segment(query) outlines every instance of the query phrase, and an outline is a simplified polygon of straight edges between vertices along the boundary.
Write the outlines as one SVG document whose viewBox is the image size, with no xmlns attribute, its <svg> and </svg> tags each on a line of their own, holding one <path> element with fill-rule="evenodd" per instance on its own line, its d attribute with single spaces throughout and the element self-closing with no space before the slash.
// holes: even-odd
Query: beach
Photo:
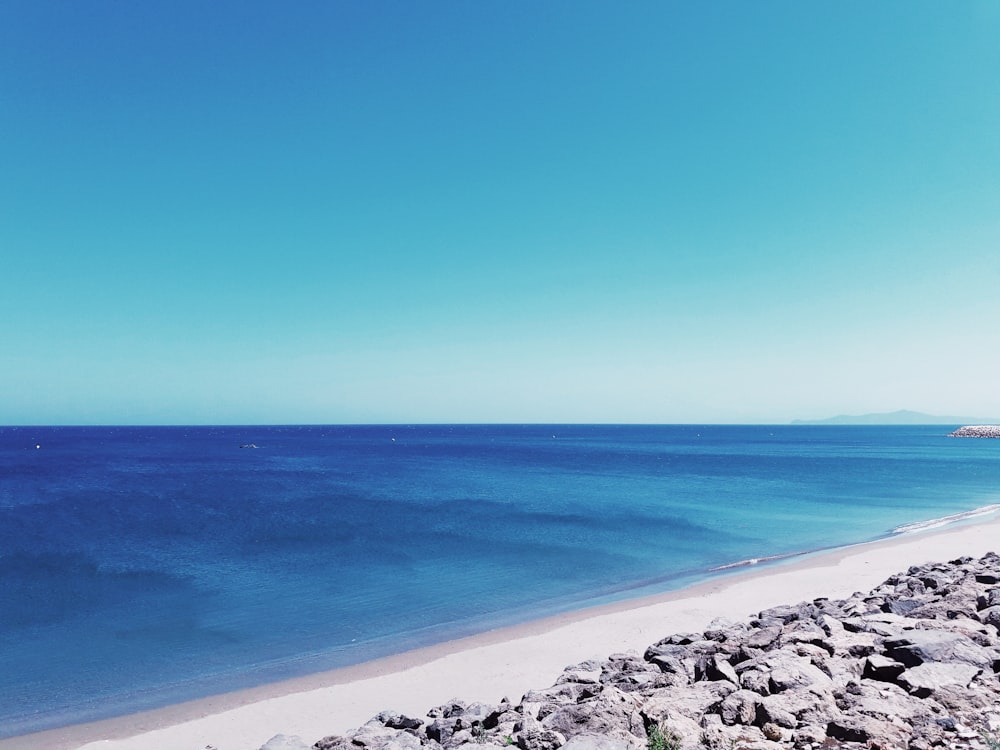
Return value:
<svg viewBox="0 0 1000 750">
<path fill-rule="evenodd" d="M 495 702 L 506 696 L 515 701 L 526 691 L 550 686 L 566 665 L 621 652 L 642 652 L 648 645 L 672 633 L 701 630 L 714 618 L 741 620 L 767 607 L 819 598 L 839 598 L 874 587 L 889 576 L 916 564 L 984 554 L 997 548 L 1000 520 L 990 518 L 813 554 L 771 565 L 751 565 L 689 588 L 572 613 L 489 632 L 350 667 L 109 720 L 0 740 L 0 750 L 18 750 L 43 747 L 55 750 L 186 750 L 213 747 L 219 750 L 255 750 L 276 734 L 297 735 L 308 743 L 358 727 L 384 708 L 421 718 L 430 709 L 456 697 L 469 701 Z"/>
</svg>

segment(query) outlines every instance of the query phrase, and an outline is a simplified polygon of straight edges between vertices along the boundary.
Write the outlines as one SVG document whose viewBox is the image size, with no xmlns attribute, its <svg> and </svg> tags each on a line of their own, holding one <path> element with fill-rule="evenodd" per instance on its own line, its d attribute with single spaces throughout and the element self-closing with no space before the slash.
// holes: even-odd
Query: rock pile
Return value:
<svg viewBox="0 0 1000 750">
<path fill-rule="evenodd" d="M 993 438 L 1000 438 L 1000 425 L 967 425 L 960 428 L 949 434 L 949 437 Z"/>
<path fill-rule="evenodd" d="M 978 560 L 970 558 L 914 567 L 889 579 L 868 594 L 857 593 L 845 600 L 822 599 L 764 610 L 745 622 L 714 621 L 702 633 L 674 634 L 650 646 L 643 655 L 621 654 L 569 666 L 551 687 L 526 693 L 517 704 L 505 699 L 493 706 L 454 700 L 417 719 L 386 711 L 346 736 L 328 736 L 311 746 L 317 750 L 500 750 L 511 744 L 522 750 L 752 750 L 854 748 L 929 750 L 933 748 L 1000 748 L 1000 565 L 1000 557 L 991 553 Z M 305 743 L 274 746 L 307 749 Z"/>
</svg>

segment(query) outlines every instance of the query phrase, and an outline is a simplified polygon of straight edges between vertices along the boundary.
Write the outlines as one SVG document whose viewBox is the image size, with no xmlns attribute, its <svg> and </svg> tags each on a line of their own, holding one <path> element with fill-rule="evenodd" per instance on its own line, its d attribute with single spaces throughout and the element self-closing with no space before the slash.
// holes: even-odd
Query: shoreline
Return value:
<svg viewBox="0 0 1000 750">
<path fill-rule="evenodd" d="M 764 608 L 818 598 L 841 598 L 873 588 L 889 576 L 913 565 L 971 555 L 979 556 L 1000 546 L 1000 518 L 972 513 L 940 526 L 846 546 L 727 567 L 711 578 L 680 589 L 621 600 L 480 633 L 350 666 L 118 717 L 1 739 L 0 750 L 21 750 L 44 747 L 54 750 L 137 750 L 154 746 L 163 750 L 215 747 L 219 750 L 255 750 L 276 734 L 298 735 L 308 743 L 358 727 L 385 708 L 421 717 L 431 708 L 458 697 L 468 701 L 494 702 L 504 696 L 517 700 L 524 692 L 549 686 L 566 665 L 619 652 L 639 651 L 671 633 L 699 630 L 716 617 L 739 620 Z"/>
</svg>

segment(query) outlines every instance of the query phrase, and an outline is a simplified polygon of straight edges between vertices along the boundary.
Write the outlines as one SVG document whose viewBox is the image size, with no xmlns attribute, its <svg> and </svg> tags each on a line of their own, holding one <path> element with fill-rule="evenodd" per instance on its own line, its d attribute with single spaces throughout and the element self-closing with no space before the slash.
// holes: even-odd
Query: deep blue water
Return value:
<svg viewBox="0 0 1000 750">
<path fill-rule="evenodd" d="M 0 428 L 0 696 L 0 737 L 117 714 L 352 663 L 469 633 L 615 599 L 685 585 L 735 561 L 837 546 L 886 536 L 902 525 L 1000 503 L 1000 441 L 949 439 L 943 427 L 672 426 L 535 426 L 481 426 Z"/>
</svg>

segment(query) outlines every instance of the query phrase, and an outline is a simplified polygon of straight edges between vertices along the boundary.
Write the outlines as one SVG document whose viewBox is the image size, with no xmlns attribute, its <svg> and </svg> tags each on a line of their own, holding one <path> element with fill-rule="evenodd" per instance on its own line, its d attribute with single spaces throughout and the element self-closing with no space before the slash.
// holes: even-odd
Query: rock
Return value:
<svg viewBox="0 0 1000 750">
<path fill-rule="evenodd" d="M 943 686 L 950 685 L 966 687 L 982 670 L 970 664 L 960 663 L 943 663 L 929 662 L 905 670 L 898 678 L 899 684 L 910 693 L 922 698 L 927 697 Z"/>
<path fill-rule="evenodd" d="M 788 690 L 807 688 L 829 688 L 831 681 L 830 677 L 811 663 L 808 659 L 794 655 L 784 651 L 775 651 L 767 657 L 766 664 L 771 668 L 769 679 L 771 693 L 778 693 Z"/>
<path fill-rule="evenodd" d="M 1000 630 L 1000 605 L 994 605 L 980 611 L 979 613 L 980 621 L 985 624 L 990 625 Z"/>
<path fill-rule="evenodd" d="M 765 649 L 772 645 L 780 636 L 783 629 L 781 625 L 771 625 L 773 626 L 764 627 L 751 630 L 745 642 L 748 647 L 754 648 Z"/>
<path fill-rule="evenodd" d="M 887 682 L 894 682 L 896 679 L 906 668 L 904 664 L 888 657 L 881 655 L 872 655 L 866 658 L 862 676 L 865 678 Z"/>
<path fill-rule="evenodd" d="M 888 656 L 910 668 L 929 662 L 961 662 L 974 665 L 982 669 L 992 667 L 993 660 L 992 656 L 966 636 L 952 632 L 929 630 L 912 630 L 897 636 L 886 638 L 884 645 Z"/>
<path fill-rule="evenodd" d="M 312 745 L 312 750 L 345 750 L 352 747 L 352 743 L 348 738 L 336 735 L 329 735 L 319 740 Z"/>
<path fill-rule="evenodd" d="M 517 746 L 522 750 L 556 750 L 565 744 L 565 738 L 558 732 L 550 730 L 529 730 L 519 734 L 517 741 Z"/>
<path fill-rule="evenodd" d="M 743 725 L 752 725 L 757 718 L 757 707 L 761 700 L 760 696 L 749 690 L 738 690 L 725 698 L 719 705 L 719 714 L 722 719 L 723 724 L 728 725 L 738 724 Z"/>
<path fill-rule="evenodd" d="M 840 717 L 828 723 L 826 731 L 827 736 L 846 742 L 866 743 L 870 739 L 870 735 L 868 731 L 864 720 L 856 717 Z"/>
<path fill-rule="evenodd" d="M 282 734 L 278 734 L 267 741 L 259 750 L 310 750 L 310 746 L 305 743 L 299 736 L 290 736 Z"/>
<path fill-rule="evenodd" d="M 640 744 L 627 742 L 628 741 L 598 734 L 584 733 L 571 738 L 562 746 L 563 750 L 638 750 L 641 746 Z"/>
<path fill-rule="evenodd" d="M 570 737 L 584 733 L 592 733 L 618 737 L 626 740 L 629 735 L 645 737 L 645 725 L 641 716 L 637 700 L 629 694 L 612 687 L 607 689 L 599 696 L 571 706 L 563 706 L 541 720 L 542 727 L 559 732 L 563 737 Z"/>
<path fill-rule="evenodd" d="M 410 718 L 393 711 L 383 711 L 375 717 L 384 726 L 396 729 L 417 729 L 421 727 L 423 722 L 417 719 Z"/>
<path fill-rule="evenodd" d="M 768 722 L 763 725 L 761 729 L 766 739 L 776 742 L 783 740 L 783 733 L 780 727 L 773 723 Z"/>
<path fill-rule="evenodd" d="M 698 721 L 707 713 L 713 712 L 717 705 L 737 688 L 724 681 L 711 682 L 707 681 L 684 687 L 663 688 L 653 691 L 640 708 L 640 713 L 653 721 L 659 721 L 672 716 L 680 715 Z"/>
<path fill-rule="evenodd" d="M 739 679 L 735 670 L 727 659 L 718 654 L 715 654 L 707 659 L 702 666 L 696 668 L 695 679 L 699 680 L 699 673 L 704 679 L 716 681 L 721 680 L 727 680 L 735 685 L 739 685 Z"/>
<path fill-rule="evenodd" d="M 789 708 L 789 704 L 783 700 L 783 696 L 775 696 L 762 699 L 757 703 L 757 709 L 754 723 L 758 725 L 772 724 L 791 729 L 795 728 L 798 724 L 796 716 Z"/>
</svg>

